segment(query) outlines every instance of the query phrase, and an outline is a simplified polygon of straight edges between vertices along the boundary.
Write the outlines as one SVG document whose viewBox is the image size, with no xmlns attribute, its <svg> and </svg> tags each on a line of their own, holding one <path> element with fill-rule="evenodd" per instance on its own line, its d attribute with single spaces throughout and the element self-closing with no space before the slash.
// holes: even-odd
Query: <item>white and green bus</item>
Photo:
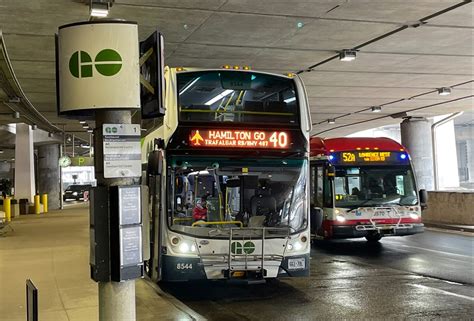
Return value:
<svg viewBox="0 0 474 321">
<path fill-rule="evenodd" d="M 309 108 L 303 83 L 297 75 L 280 75 L 241 69 L 219 69 L 165 68 L 165 114 L 144 138 L 142 159 L 150 192 L 150 222 L 151 258 L 146 264 L 148 274 L 155 280 L 180 281 L 206 279 L 240 279 L 250 281 L 283 276 L 308 276 L 310 264 L 309 189 L 307 184 L 309 172 L 309 134 L 311 127 Z"/>
</svg>

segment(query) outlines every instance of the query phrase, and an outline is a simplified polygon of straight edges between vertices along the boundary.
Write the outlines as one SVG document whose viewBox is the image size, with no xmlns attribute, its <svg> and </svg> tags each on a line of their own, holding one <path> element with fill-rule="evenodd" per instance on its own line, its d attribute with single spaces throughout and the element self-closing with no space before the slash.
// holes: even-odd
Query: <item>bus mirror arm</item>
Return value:
<svg viewBox="0 0 474 321">
<path fill-rule="evenodd" d="M 422 210 L 426 209 L 428 207 L 427 202 L 428 204 L 428 192 L 424 189 L 420 189 L 419 192 L 419 197 L 420 205 Z"/>
</svg>

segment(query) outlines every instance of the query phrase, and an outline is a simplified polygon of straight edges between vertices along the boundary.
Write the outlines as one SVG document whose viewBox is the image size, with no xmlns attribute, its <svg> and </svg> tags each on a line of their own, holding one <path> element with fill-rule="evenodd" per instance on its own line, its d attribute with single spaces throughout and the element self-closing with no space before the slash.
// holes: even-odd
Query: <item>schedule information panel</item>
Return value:
<svg viewBox="0 0 474 321">
<path fill-rule="evenodd" d="M 140 136 L 140 126 L 136 124 L 103 124 L 103 135 L 104 139 L 103 143 L 104 161 L 104 178 L 110 178 L 133 177 L 141 177 L 141 159 Z"/>
</svg>

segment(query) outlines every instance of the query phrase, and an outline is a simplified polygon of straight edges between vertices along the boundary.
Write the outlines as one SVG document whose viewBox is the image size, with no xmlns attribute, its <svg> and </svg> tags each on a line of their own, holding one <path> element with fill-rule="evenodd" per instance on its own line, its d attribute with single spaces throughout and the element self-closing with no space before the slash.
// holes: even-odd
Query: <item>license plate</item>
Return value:
<svg viewBox="0 0 474 321">
<path fill-rule="evenodd" d="M 290 270 L 305 269 L 305 258 L 296 258 L 292 259 L 288 259 L 288 269 Z"/>
</svg>

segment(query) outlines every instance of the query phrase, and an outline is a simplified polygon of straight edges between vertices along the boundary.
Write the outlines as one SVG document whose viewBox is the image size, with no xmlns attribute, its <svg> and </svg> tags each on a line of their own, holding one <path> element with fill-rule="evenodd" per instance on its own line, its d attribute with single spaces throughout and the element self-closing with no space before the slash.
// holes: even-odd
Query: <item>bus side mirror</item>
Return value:
<svg viewBox="0 0 474 321">
<path fill-rule="evenodd" d="M 428 206 L 427 207 L 428 198 L 428 194 L 426 190 L 424 189 L 420 189 L 419 192 L 419 197 L 420 205 L 422 209 L 426 209 Z"/>
<path fill-rule="evenodd" d="M 336 171 L 335 167 L 330 165 L 330 166 L 327 167 L 327 171 L 326 174 L 329 179 L 332 180 L 334 179 Z"/>
<path fill-rule="evenodd" d="M 163 168 L 163 157 L 161 151 L 160 151 L 155 150 L 150 152 L 148 158 L 147 171 L 148 175 L 152 175 L 154 176 L 161 175 Z"/>
<path fill-rule="evenodd" d="M 323 220 L 323 211 L 321 208 L 317 207 L 311 207 L 310 211 L 310 215 L 311 231 L 313 234 L 317 234 L 317 231 L 321 228 Z"/>
</svg>

